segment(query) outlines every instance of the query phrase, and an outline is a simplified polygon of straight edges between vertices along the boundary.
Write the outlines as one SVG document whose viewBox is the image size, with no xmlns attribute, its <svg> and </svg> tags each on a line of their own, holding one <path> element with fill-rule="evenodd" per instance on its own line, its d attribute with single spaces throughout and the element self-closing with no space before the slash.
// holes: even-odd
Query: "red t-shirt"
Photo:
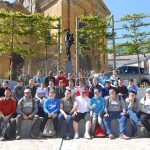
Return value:
<svg viewBox="0 0 150 150">
<path fill-rule="evenodd" d="M 10 99 L 5 100 L 5 98 L 0 98 L 0 111 L 5 115 L 7 115 L 14 114 L 16 110 L 16 101 L 12 98 L 8 98 Z"/>
</svg>

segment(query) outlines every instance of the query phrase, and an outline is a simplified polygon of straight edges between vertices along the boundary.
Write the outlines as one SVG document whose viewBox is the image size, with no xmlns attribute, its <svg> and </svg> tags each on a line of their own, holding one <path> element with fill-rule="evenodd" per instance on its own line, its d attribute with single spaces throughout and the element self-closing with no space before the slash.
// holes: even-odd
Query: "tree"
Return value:
<svg viewBox="0 0 150 150">
<path fill-rule="evenodd" d="M 78 29 L 79 37 L 80 45 L 79 45 L 81 52 L 81 56 L 86 57 L 84 56 L 89 56 L 93 58 L 94 66 L 98 66 L 99 69 L 100 67 L 100 53 L 106 53 L 107 49 L 106 48 L 106 44 L 105 46 L 104 40 L 109 38 L 110 37 L 110 33 L 107 33 L 107 30 L 106 30 L 110 22 L 111 17 L 107 17 L 103 19 L 100 19 L 99 16 L 90 15 L 88 16 L 81 16 L 79 20 L 79 21 L 82 25 L 82 27 Z M 97 62 L 95 61 L 98 60 Z"/>
<path fill-rule="evenodd" d="M 139 78 L 141 82 L 140 62 L 140 59 L 139 54 L 142 54 L 143 52 L 143 47 L 145 43 L 146 37 L 146 33 L 141 31 L 140 28 L 141 27 L 148 26 L 149 24 L 144 23 L 142 19 L 146 16 L 143 14 L 133 14 L 131 15 L 126 15 L 120 19 L 122 20 L 120 21 L 125 21 L 124 25 L 123 26 L 127 31 L 128 33 L 123 35 L 123 37 L 128 38 L 131 40 L 125 43 L 126 45 L 125 53 L 128 54 L 135 54 L 137 55 L 138 65 Z M 148 49 L 145 50 L 148 52 Z"/>
<path fill-rule="evenodd" d="M 56 35 L 57 34 L 51 34 L 52 37 L 54 37 L 55 41 L 52 38 L 47 41 L 47 37 L 45 35 L 47 31 L 51 29 L 56 28 L 53 24 L 54 22 L 59 20 L 59 18 L 57 17 L 44 16 L 43 14 L 37 14 L 29 15 L 23 14 L 19 12 L 11 12 L 13 11 L 8 12 L 4 10 L 0 10 L 0 36 L 1 40 L 0 45 L 0 52 L 3 53 L 11 53 L 11 77 L 9 78 L 13 79 L 15 78 L 14 74 L 13 63 L 13 59 L 12 54 L 15 53 L 19 54 L 23 58 L 27 57 L 31 57 L 42 52 L 37 49 L 36 50 L 36 46 L 43 47 L 41 46 L 49 45 L 53 45 L 57 44 L 57 40 L 55 39 Z"/>
</svg>

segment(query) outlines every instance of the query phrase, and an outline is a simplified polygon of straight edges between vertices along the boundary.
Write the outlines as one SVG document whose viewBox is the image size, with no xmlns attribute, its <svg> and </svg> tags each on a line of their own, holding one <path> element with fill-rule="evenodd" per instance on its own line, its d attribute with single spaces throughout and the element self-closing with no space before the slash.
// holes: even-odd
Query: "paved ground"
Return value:
<svg viewBox="0 0 150 150">
<path fill-rule="evenodd" d="M 66 141 L 68 140 L 54 139 L 30 140 L 10 141 L 1 141 L 0 144 L 0 150 L 103 150 L 107 149 L 116 150 L 149 150 L 150 148 L 150 139 L 148 138 L 143 138 L 127 140 L 116 139 L 114 140 L 110 140 L 106 138 L 99 138 L 90 140 L 82 139 L 82 138 L 80 139 Z"/>
</svg>

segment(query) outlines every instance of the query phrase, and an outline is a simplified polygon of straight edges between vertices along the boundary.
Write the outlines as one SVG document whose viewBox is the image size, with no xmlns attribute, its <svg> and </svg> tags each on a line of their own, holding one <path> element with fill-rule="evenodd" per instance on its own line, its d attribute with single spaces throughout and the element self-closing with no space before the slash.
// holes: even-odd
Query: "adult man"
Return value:
<svg viewBox="0 0 150 150">
<path fill-rule="evenodd" d="M 150 89 L 149 87 L 146 91 L 146 96 L 142 98 L 140 102 L 141 104 L 141 113 L 142 111 L 141 118 L 140 116 L 141 121 L 146 129 L 150 132 L 150 121 L 149 123 L 150 117 Z"/>
<path fill-rule="evenodd" d="M 49 75 L 44 79 L 45 87 L 47 87 L 48 86 L 50 81 L 53 81 L 55 87 L 56 83 L 56 81 L 54 76 L 53 75 L 53 71 L 49 71 Z"/>
<path fill-rule="evenodd" d="M 72 80 L 71 78 L 68 83 L 68 86 L 65 88 L 71 90 L 71 97 L 74 98 L 75 98 L 76 94 L 76 89 L 74 85 L 75 85 L 74 82 L 73 78 Z"/>
<path fill-rule="evenodd" d="M 118 81 L 118 86 L 116 87 L 117 91 L 117 93 L 121 96 L 123 96 L 121 97 L 125 100 L 127 98 L 128 94 L 128 90 L 126 86 L 124 84 L 124 80 L 120 79 Z"/>
<path fill-rule="evenodd" d="M 103 88 L 102 87 L 102 86 L 98 84 L 98 79 L 99 78 L 95 77 L 94 76 L 92 85 L 89 89 L 89 97 L 92 98 L 93 98 L 94 94 L 94 90 L 97 89 L 102 93 Z"/>
<path fill-rule="evenodd" d="M 31 78 L 27 72 L 28 71 L 24 68 L 22 68 L 22 73 L 19 77 L 19 78 L 17 79 L 22 80 L 24 81 L 24 85 L 27 86 L 29 82 L 29 81 Z"/>
<path fill-rule="evenodd" d="M 15 100 L 11 98 L 11 91 L 8 89 L 6 89 L 4 93 L 5 97 L 1 98 L 0 99 L 0 130 L 1 128 L 3 133 L 3 130 L 3 126 L 7 124 L 8 123 L 10 124 L 10 128 L 11 132 L 10 137 L 6 137 L 9 135 L 6 136 L 4 132 L 3 135 L 2 132 L 1 134 L 0 132 L 0 136 L 2 134 L 3 137 L 4 138 L 14 138 L 15 134 L 15 118 L 14 120 L 13 115 L 15 112 L 16 108 L 16 104 Z M 0 131 L 1 132 L 1 130 Z"/>
<path fill-rule="evenodd" d="M 33 131 L 37 130 L 34 128 L 40 127 L 40 121 L 39 121 L 40 119 L 38 115 L 36 115 L 38 111 L 37 103 L 35 102 L 34 101 L 32 97 L 31 96 L 31 90 L 29 89 L 25 89 L 24 92 L 24 97 L 19 100 L 17 108 L 17 112 L 18 116 L 16 118 L 17 134 L 17 135 L 16 139 L 19 140 L 21 139 L 21 125 L 23 120 L 32 120 L 32 131 L 35 130 Z M 35 138 L 33 137 L 35 137 L 31 132 L 31 137 Z"/>
<path fill-rule="evenodd" d="M 18 84 L 14 87 L 13 94 L 13 96 L 17 103 L 18 103 L 18 102 L 24 95 L 24 88 L 25 90 L 24 83 L 24 82 L 21 78 L 19 81 L 18 79 Z"/>
<path fill-rule="evenodd" d="M 65 91 L 66 89 L 63 83 L 63 80 L 59 80 L 59 85 L 60 86 L 56 87 L 55 92 L 56 90 L 56 96 L 58 99 L 62 99 L 65 95 Z"/>
<path fill-rule="evenodd" d="M 85 89 L 82 89 L 81 92 L 81 96 L 77 96 L 75 99 L 74 107 L 73 108 L 73 112 L 77 111 L 76 112 L 75 114 L 74 112 L 75 118 L 74 116 L 73 126 L 75 133 L 74 138 L 77 139 L 79 138 L 78 126 L 79 126 L 78 124 L 80 120 L 84 119 L 85 121 L 85 131 L 84 138 L 89 139 L 91 138 L 89 134 L 90 128 L 91 128 L 90 113 L 90 98 L 86 96 L 86 92 Z"/>
<path fill-rule="evenodd" d="M 71 54 L 70 49 L 72 45 L 74 42 L 73 34 L 71 32 L 70 34 L 70 29 L 68 28 L 64 30 L 66 32 L 65 39 L 66 50 L 66 54 L 68 58 L 68 61 L 71 61 Z"/>
<path fill-rule="evenodd" d="M 4 80 L 2 84 L 2 87 L 0 87 L 0 97 L 4 97 L 6 95 L 4 94 L 6 89 L 9 89 L 8 85 L 8 81 L 6 80 Z"/>
<path fill-rule="evenodd" d="M 56 86 L 60 85 L 59 84 L 59 80 L 63 80 L 64 87 L 65 86 L 67 86 L 67 81 L 65 75 L 64 77 L 64 73 L 62 69 L 60 72 L 59 70 L 58 76 L 56 78 Z"/>
<path fill-rule="evenodd" d="M 110 126 L 110 124 L 113 119 L 117 119 L 119 123 L 119 127 L 120 139 L 128 139 L 130 138 L 125 135 L 126 116 L 126 106 L 125 102 L 122 98 L 117 95 L 115 89 L 111 88 L 109 91 L 109 96 L 104 99 L 106 99 L 105 104 L 105 112 L 106 114 L 104 115 L 104 119 L 103 119 L 106 130 L 107 133 L 110 139 L 114 139 L 115 137 L 112 133 Z"/>
</svg>

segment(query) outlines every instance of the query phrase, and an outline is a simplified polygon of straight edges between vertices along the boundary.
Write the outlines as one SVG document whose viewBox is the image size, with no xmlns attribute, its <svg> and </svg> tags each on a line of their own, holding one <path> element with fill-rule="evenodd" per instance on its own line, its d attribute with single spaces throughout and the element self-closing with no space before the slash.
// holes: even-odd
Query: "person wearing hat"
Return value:
<svg viewBox="0 0 150 150">
<path fill-rule="evenodd" d="M 145 128 L 144 127 L 142 123 L 139 118 L 141 107 L 139 100 L 136 98 L 136 93 L 135 89 L 130 89 L 129 92 L 129 97 L 125 99 L 126 104 L 127 108 L 127 114 L 130 120 L 131 125 L 132 129 L 132 136 L 135 136 L 136 138 L 137 134 L 137 127 L 139 127 L 141 131 L 142 132 L 143 132 Z"/>
<path fill-rule="evenodd" d="M 14 87 L 13 92 L 13 96 L 17 103 L 18 103 L 18 102 L 24 95 L 24 91 L 25 87 L 24 86 L 24 82 L 21 78 L 19 81 L 18 79 L 18 84 Z"/>
<path fill-rule="evenodd" d="M 6 95 L 2 98 L 0 98 L 0 135 L 4 136 L 3 137 L 2 139 L 7 139 L 5 138 L 9 139 L 14 138 L 15 132 L 16 132 L 15 129 L 15 121 L 14 116 L 16 109 L 16 101 L 11 97 L 11 93 L 10 89 L 5 89 L 4 95 Z M 3 128 L 4 126 L 8 124 L 9 122 L 11 132 L 10 133 L 9 137 L 7 137 L 8 135 L 6 136 L 4 132 L 6 131 L 6 130 L 4 131 Z"/>
<path fill-rule="evenodd" d="M 146 88 L 146 93 L 145 97 L 144 97 L 140 100 L 141 106 L 141 118 L 140 116 L 141 121 L 146 129 L 150 132 L 150 121 L 149 123 L 150 117 L 150 88 L 148 88 L 147 90 Z"/>
<path fill-rule="evenodd" d="M 110 124 L 113 119 L 116 119 L 119 123 L 119 127 L 120 139 L 129 139 L 129 137 L 125 135 L 126 121 L 126 106 L 125 102 L 122 97 L 118 96 L 116 93 L 116 92 L 115 88 L 111 88 L 109 91 L 109 97 L 108 95 L 105 99 L 105 114 L 103 119 L 107 134 L 110 139 L 114 139 L 115 137 L 112 133 L 112 131 L 110 127 Z"/>
<path fill-rule="evenodd" d="M 85 120 L 85 131 L 84 138 L 89 139 L 91 138 L 89 134 L 90 129 L 91 127 L 90 112 L 90 100 L 91 100 L 90 98 L 86 96 L 86 91 L 83 87 L 81 90 L 81 95 L 76 97 L 75 100 L 73 110 L 74 114 L 72 115 L 74 116 L 73 123 L 74 133 L 75 131 L 74 139 L 78 139 L 79 137 L 79 130 L 78 132 L 79 121 L 83 119 Z"/>
<path fill-rule="evenodd" d="M 60 104 L 60 113 L 58 117 L 58 132 L 60 137 L 61 129 L 61 128 L 63 124 L 63 120 L 65 119 L 67 123 L 67 128 L 66 126 L 67 131 L 67 135 L 66 139 L 69 140 L 71 137 L 71 131 L 73 120 L 72 114 L 74 113 L 73 111 L 73 107 L 74 99 L 72 99 L 71 94 L 71 89 L 67 89 L 65 92 L 65 97 L 61 99 Z"/>
<path fill-rule="evenodd" d="M 16 127 L 17 135 L 16 139 L 19 140 L 21 139 L 21 125 L 23 120 L 32 120 L 32 130 L 34 130 L 34 127 L 39 126 L 39 124 L 35 124 L 39 122 L 38 120 L 40 119 L 38 115 L 36 115 L 38 111 L 38 107 L 36 102 L 34 100 L 31 95 L 31 90 L 29 89 L 25 89 L 24 91 L 24 95 L 19 101 L 17 107 L 17 114 L 18 114 L 16 118 Z M 34 137 L 34 136 L 31 132 L 31 137 L 35 138 Z"/>
<path fill-rule="evenodd" d="M 103 97 L 101 97 L 101 91 L 100 93 L 99 89 L 94 89 L 94 97 L 91 99 L 90 106 L 92 118 L 92 134 L 94 137 L 94 134 L 97 122 L 98 120 L 98 123 L 103 130 L 104 130 L 104 126 L 102 120 L 102 116 L 104 113 L 104 105 L 105 107 L 104 102 L 105 104 L 104 100 L 105 101 Z"/>
<path fill-rule="evenodd" d="M 5 96 L 4 92 L 5 94 L 5 89 L 10 89 L 8 86 L 9 82 L 6 80 L 5 79 L 2 83 L 2 87 L 0 87 L 0 97 L 4 97 Z"/>
</svg>

